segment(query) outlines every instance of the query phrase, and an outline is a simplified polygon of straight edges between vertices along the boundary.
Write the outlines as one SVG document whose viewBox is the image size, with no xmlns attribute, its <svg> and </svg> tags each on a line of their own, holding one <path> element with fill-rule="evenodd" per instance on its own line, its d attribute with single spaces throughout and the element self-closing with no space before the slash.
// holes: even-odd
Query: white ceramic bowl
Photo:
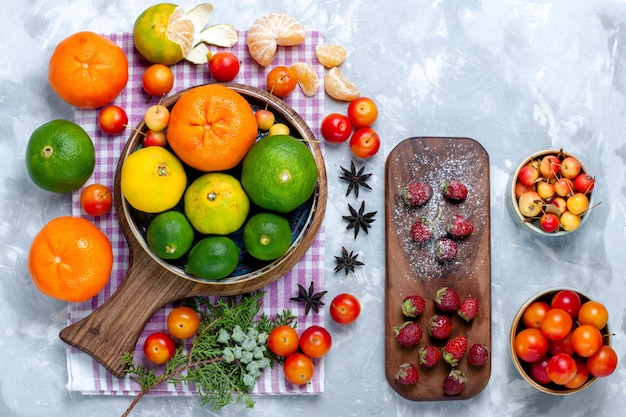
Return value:
<svg viewBox="0 0 626 417">
<path fill-rule="evenodd" d="M 524 216 L 519 209 L 518 200 L 516 196 L 516 184 L 521 169 L 532 161 L 540 160 L 549 155 L 557 155 L 561 160 L 566 157 L 574 157 L 580 162 L 581 168 L 581 173 L 588 173 L 584 163 L 577 157 L 561 150 L 543 150 L 527 157 L 520 163 L 510 177 L 507 187 L 506 194 L 506 203 L 510 214 L 514 220 L 519 226 L 535 235 L 543 237 L 555 237 L 567 235 L 580 229 L 586 221 L 589 216 L 594 203 L 594 190 L 587 194 L 589 201 L 589 209 L 581 215 L 581 221 L 578 228 L 571 231 L 567 231 L 560 228 L 557 232 L 546 232 L 540 227 L 538 218 L 529 218 Z"/>
</svg>

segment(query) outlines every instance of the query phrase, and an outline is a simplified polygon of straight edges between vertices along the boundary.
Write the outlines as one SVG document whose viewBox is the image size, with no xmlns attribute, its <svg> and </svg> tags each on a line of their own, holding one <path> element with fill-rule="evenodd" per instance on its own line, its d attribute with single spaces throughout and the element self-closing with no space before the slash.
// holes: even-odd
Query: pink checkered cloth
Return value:
<svg viewBox="0 0 626 417">
<path fill-rule="evenodd" d="M 325 263 L 324 230 L 323 226 L 310 248 L 292 270 L 266 288 L 261 312 L 271 316 L 288 308 L 297 316 L 299 329 L 324 322 L 324 313 L 304 315 L 304 306 L 289 299 L 297 294 L 297 283 L 307 288 L 312 280 L 316 289 L 324 288 L 325 276 Z M 128 266 L 129 251 L 114 212 L 97 218 L 85 215 L 79 207 L 79 190 L 73 194 L 72 205 L 73 215 L 87 217 L 108 236 L 113 246 L 114 264 L 110 282 L 100 294 L 89 301 L 81 303 L 68 303 L 68 325 L 84 318 L 104 303 L 124 279 Z M 285 101 L 308 123 L 315 135 L 319 137 L 319 125 L 324 114 L 323 83 L 324 68 L 319 64 L 315 56 L 315 46 L 323 41 L 323 35 L 318 32 L 308 32 L 305 42 L 297 47 L 279 48 L 272 65 L 289 65 L 296 62 L 307 62 L 314 66 L 320 80 L 320 91 L 313 97 L 305 97 L 298 87 Z M 136 395 L 140 390 L 139 386 L 128 378 L 122 379 L 115 378 L 96 361 L 86 354 L 72 347 L 67 347 L 68 389 L 89 394 L 112 395 Z M 97 125 L 98 110 L 87 110 L 75 109 L 75 121 L 89 133 L 96 147 L 97 166 L 93 175 L 86 185 L 93 183 L 101 183 L 113 190 L 115 173 L 120 153 L 131 133 L 116 136 L 102 134 Z M 145 109 L 156 102 L 146 103 L 146 96 L 142 88 L 142 74 L 149 64 L 134 49 L 131 33 L 105 35 L 124 49 L 129 61 L 129 81 L 127 87 L 113 103 L 125 109 L 129 118 L 129 124 L 135 126 L 141 122 Z M 316 372 L 311 382 L 303 386 L 296 386 L 286 382 L 280 365 L 268 370 L 258 379 L 253 394 L 315 394 L 324 391 L 324 360 L 316 360 Z M 230 49 L 242 61 L 241 70 L 234 82 L 264 88 L 266 74 L 269 70 L 256 64 L 249 55 L 245 41 L 245 32 L 239 32 L 239 41 Z M 191 87 L 212 82 L 206 65 L 198 65 L 182 62 L 172 67 L 175 77 L 175 84 L 172 93 Z M 173 305 L 167 305 L 158 311 L 146 326 L 137 343 L 135 360 L 139 362 L 144 360 L 142 349 L 145 338 L 152 332 L 166 330 L 166 318 Z M 175 396 L 195 395 L 196 391 L 186 386 L 173 386 L 163 385 L 152 391 L 152 395 Z M 220 48 L 210 48 L 214 53 Z"/>
</svg>

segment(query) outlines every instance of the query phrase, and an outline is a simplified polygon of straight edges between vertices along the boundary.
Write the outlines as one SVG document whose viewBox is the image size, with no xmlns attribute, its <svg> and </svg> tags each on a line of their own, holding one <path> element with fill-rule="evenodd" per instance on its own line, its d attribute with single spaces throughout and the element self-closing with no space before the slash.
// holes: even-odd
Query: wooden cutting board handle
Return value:
<svg viewBox="0 0 626 417">
<path fill-rule="evenodd" d="M 134 352 L 138 338 L 147 322 L 159 308 L 168 303 L 189 296 L 202 294 L 206 287 L 193 281 L 177 277 L 159 265 L 148 256 L 138 256 L 132 261 L 124 281 L 106 302 L 88 316 L 62 330 L 59 337 L 66 343 L 89 354 L 119 379 L 125 376 L 125 370 L 120 358 L 126 352 Z"/>
</svg>

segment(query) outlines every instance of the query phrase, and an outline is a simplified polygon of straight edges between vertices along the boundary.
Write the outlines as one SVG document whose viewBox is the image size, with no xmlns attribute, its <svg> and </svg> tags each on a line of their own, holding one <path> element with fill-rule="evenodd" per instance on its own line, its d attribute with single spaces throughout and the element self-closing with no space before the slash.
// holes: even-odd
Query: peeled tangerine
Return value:
<svg viewBox="0 0 626 417">
<path fill-rule="evenodd" d="M 224 47 L 231 47 L 238 41 L 238 35 L 236 29 L 231 25 L 223 24 L 207 26 L 213 7 L 211 3 L 201 3 L 187 13 L 176 4 L 161 3 L 148 8 L 139 15 L 134 24 L 133 33 L 134 44 L 138 52 L 150 62 L 168 65 L 172 65 L 184 59 L 197 64 L 206 63 L 208 49 L 205 44 L 209 44 Z"/>
<path fill-rule="evenodd" d="M 346 58 L 347 54 L 345 48 L 339 45 L 318 44 L 315 49 L 316 56 L 318 60 L 324 67 L 328 68 L 332 68 L 338 66 L 344 62 Z"/>
<path fill-rule="evenodd" d="M 264 67 L 269 66 L 273 60 L 278 46 L 295 46 L 304 43 L 306 33 L 304 29 L 293 17 L 280 13 L 271 13 L 256 20 L 250 28 L 247 35 L 247 45 L 251 56 L 257 63 Z"/>
<path fill-rule="evenodd" d="M 297 82 L 305 96 L 310 97 L 316 94 L 318 90 L 319 84 L 318 76 L 313 66 L 307 63 L 302 62 L 298 62 L 290 66 L 291 71 L 296 75 Z"/>
<path fill-rule="evenodd" d="M 360 96 L 360 89 L 354 84 L 345 79 L 339 68 L 335 67 L 329 70 L 325 75 L 324 84 L 325 90 L 328 95 L 337 100 L 344 101 L 352 101 Z"/>
</svg>

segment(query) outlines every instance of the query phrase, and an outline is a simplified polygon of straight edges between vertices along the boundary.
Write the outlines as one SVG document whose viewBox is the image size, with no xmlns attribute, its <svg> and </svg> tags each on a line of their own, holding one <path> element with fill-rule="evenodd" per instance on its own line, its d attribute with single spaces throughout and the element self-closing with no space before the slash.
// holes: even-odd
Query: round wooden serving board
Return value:
<svg viewBox="0 0 626 417">
<path fill-rule="evenodd" d="M 230 296 L 259 290 L 277 280 L 292 268 L 306 252 L 315 238 L 324 217 L 327 197 L 327 183 L 325 167 L 321 150 L 313 134 L 302 118 L 281 100 L 261 89 L 237 84 L 225 84 L 242 95 L 254 106 L 263 108 L 266 104 L 275 113 L 277 120 L 289 125 L 292 135 L 306 140 L 316 161 L 319 174 L 318 183 L 315 194 L 307 204 L 307 219 L 290 250 L 276 261 L 256 271 L 218 281 L 200 280 L 150 254 L 137 223 L 133 218 L 132 210 L 121 195 L 120 188 L 121 167 L 126 157 L 140 146 L 142 137 L 141 131 L 147 130 L 144 122 L 140 124 L 130 138 L 121 153 L 115 176 L 114 193 L 114 203 L 121 229 L 128 244 L 130 253 L 129 268 L 123 281 L 114 294 L 102 305 L 87 317 L 67 327 L 60 332 L 60 338 L 65 342 L 89 354 L 116 377 L 122 377 L 126 374 L 120 357 L 126 352 L 133 352 L 140 334 L 146 324 L 156 311 L 169 302 L 192 296 Z M 170 109 L 184 91 L 168 97 L 162 104 Z"/>
<path fill-rule="evenodd" d="M 483 147 L 473 139 L 465 138 L 417 137 L 404 140 L 393 149 L 387 158 L 385 175 L 386 221 L 385 370 L 388 382 L 396 392 L 405 398 L 413 401 L 463 399 L 474 396 L 485 387 L 490 377 L 491 360 L 481 368 L 469 365 L 466 354 L 457 367 L 466 373 L 468 382 L 458 396 L 445 396 L 442 385 L 451 368 L 443 360 L 430 370 L 418 364 L 418 348 L 430 343 L 441 349 L 445 343 L 436 341 L 428 335 L 428 322 L 434 311 L 433 297 L 438 289 L 445 286 L 455 289 L 462 299 L 472 294 L 480 300 L 480 314 L 469 324 L 456 315 L 452 317 L 453 329 L 451 337 L 462 334 L 467 335 L 470 346 L 475 343 L 485 344 L 491 352 L 491 285 L 490 262 L 490 197 L 489 158 Z M 458 242 L 459 249 L 455 260 L 445 265 L 438 262 L 433 255 L 433 243 L 436 238 L 446 234 L 445 223 L 455 213 L 469 217 L 474 225 L 473 234 Z M 426 311 L 417 321 L 425 334 L 417 347 L 405 348 L 395 339 L 394 328 L 405 321 L 401 309 L 403 298 L 415 294 L 422 295 L 426 301 Z M 398 196 L 399 191 L 412 180 L 429 183 L 433 191 L 430 201 L 421 207 L 409 209 Z M 468 187 L 468 197 L 463 203 L 454 204 L 442 197 L 443 182 L 449 179 L 460 179 Z M 424 216 L 435 223 L 433 237 L 430 242 L 419 244 L 413 241 L 410 233 L 412 224 Z M 419 383 L 406 387 L 395 380 L 395 375 L 402 362 L 411 362 L 419 368 Z"/>
</svg>

